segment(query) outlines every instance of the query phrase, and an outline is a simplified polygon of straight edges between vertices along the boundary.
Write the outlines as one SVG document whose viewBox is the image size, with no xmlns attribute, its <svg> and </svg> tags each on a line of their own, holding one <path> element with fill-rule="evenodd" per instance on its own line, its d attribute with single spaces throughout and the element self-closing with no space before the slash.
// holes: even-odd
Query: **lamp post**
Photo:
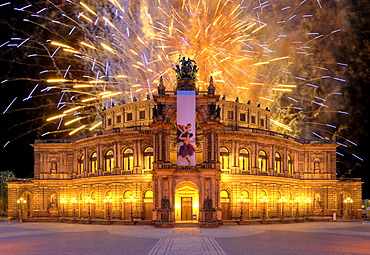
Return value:
<svg viewBox="0 0 370 255">
<path fill-rule="evenodd" d="M 249 202 L 249 199 L 244 197 L 243 195 L 239 197 L 237 201 L 240 202 L 240 221 L 243 221 L 244 220 L 243 213 L 243 203 Z"/>
<path fill-rule="evenodd" d="M 306 202 L 306 220 L 309 220 L 309 205 L 312 201 L 311 198 L 307 197 L 306 197 L 304 201 L 305 204 Z"/>
<path fill-rule="evenodd" d="M 130 202 L 130 221 L 133 222 L 133 210 L 132 203 L 135 202 L 136 202 L 136 198 L 131 195 L 130 194 L 129 198 L 126 198 L 126 201 L 129 202 Z"/>
<path fill-rule="evenodd" d="M 261 203 L 264 203 L 263 211 L 262 216 L 262 221 L 266 221 L 266 205 L 268 201 L 269 203 L 269 198 L 268 200 L 267 196 L 263 196 L 260 200 Z"/>
<path fill-rule="evenodd" d="M 66 217 L 65 212 L 65 205 L 67 202 L 65 198 L 61 198 L 62 208 L 62 221 L 65 221 Z"/>
<path fill-rule="evenodd" d="M 285 213 L 284 208 L 285 204 L 288 200 L 283 196 L 278 200 L 279 204 L 280 202 L 282 207 L 281 219 L 282 223 L 285 219 Z"/>
<path fill-rule="evenodd" d="M 90 222 L 91 222 L 91 203 L 95 202 L 94 201 L 91 197 L 88 197 L 84 200 L 86 201 L 84 202 L 88 204 L 88 217 L 87 221 Z"/>
<path fill-rule="evenodd" d="M 294 201 L 296 204 L 296 213 L 295 218 L 297 222 L 299 219 L 299 204 L 301 201 L 302 200 L 298 197 L 297 196 L 294 200 Z"/>
<path fill-rule="evenodd" d="M 353 201 L 353 199 L 349 197 L 348 197 L 342 201 L 346 204 L 347 210 L 347 217 L 350 218 L 351 218 L 350 206 L 351 208 Z"/>
<path fill-rule="evenodd" d="M 107 211 L 107 222 L 111 222 L 110 211 L 110 204 L 112 204 L 113 200 L 113 199 L 108 196 L 105 196 L 107 197 L 103 199 L 105 200 L 103 200 L 106 205 Z"/>
<path fill-rule="evenodd" d="M 76 222 L 77 221 L 76 216 L 76 203 L 79 201 L 74 197 L 72 197 L 71 202 L 73 205 L 73 222 Z"/>
<path fill-rule="evenodd" d="M 19 223 L 22 223 L 22 205 L 28 202 L 22 197 L 17 200 L 17 204 L 19 205 Z"/>
</svg>

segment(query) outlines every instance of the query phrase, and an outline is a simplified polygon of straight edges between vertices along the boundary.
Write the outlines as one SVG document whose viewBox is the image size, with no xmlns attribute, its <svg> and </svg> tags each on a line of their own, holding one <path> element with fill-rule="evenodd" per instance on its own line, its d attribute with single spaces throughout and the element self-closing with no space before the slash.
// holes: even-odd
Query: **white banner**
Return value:
<svg viewBox="0 0 370 255">
<path fill-rule="evenodd" d="M 195 91 L 177 91 L 177 166 L 195 166 L 196 164 L 195 148 L 196 134 L 196 123 L 195 119 L 196 113 L 196 100 Z"/>
</svg>

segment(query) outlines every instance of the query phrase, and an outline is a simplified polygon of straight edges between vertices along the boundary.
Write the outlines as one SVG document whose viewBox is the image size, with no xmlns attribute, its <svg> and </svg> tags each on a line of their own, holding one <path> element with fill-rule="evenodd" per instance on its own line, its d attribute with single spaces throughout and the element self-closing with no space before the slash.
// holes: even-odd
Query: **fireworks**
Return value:
<svg viewBox="0 0 370 255">
<path fill-rule="evenodd" d="M 318 0 L 289 1 L 233 0 L 179 0 L 169 1 L 161 0 L 57 1 L 44 1 L 31 5 L 18 6 L 13 9 L 28 15 L 24 22 L 34 24 L 35 30 L 44 36 L 43 40 L 32 34 L 8 40 L 0 46 L 25 48 L 28 58 L 48 58 L 47 68 L 39 72 L 39 77 L 35 77 L 35 87 L 24 100 L 31 99 L 34 94 L 56 91 L 61 94 L 56 106 L 60 112 L 46 119 L 58 123 L 56 130 L 46 133 L 61 132 L 72 135 L 95 130 L 101 126 L 100 111 L 123 102 L 132 102 L 135 98 L 144 99 L 155 91 L 160 76 L 162 76 L 167 90 L 172 91 L 177 79 L 173 70 L 179 55 L 194 59 L 200 69 L 197 84 L 199 90 L 205 90 L 212 75 L 219 94 L 226 95 L 230 101 L 238 97 L 243 102 L 251 101 L 272 110 L 273 128 L 280 132 L 305 138 L 330 138 L 335 133 L 322 127 L 337 129 L 328 121 L 347 114 L 342 107 L 341 90 L 347 80 L 341 76 L 347 64 L 336 61 L 334 44 L 337 36 L 341 31 L 337 21 L 340 17 L 331 11 L 330 6 L 325 6 Z M 7 111 L 17 99 L 16 97 L 3 112 Z"/>
</svg>

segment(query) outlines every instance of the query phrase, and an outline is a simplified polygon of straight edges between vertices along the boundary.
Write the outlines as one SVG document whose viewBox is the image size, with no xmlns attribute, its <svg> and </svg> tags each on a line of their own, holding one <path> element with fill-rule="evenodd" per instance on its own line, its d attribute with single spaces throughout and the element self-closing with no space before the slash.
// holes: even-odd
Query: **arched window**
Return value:
<svg viewBox="0 0 370 255">
<path fill-rule="evenodd" d="M 245 190 L 244 189 L 241 193 L 241 198 L 244 199 L 242 202 L 249 202 L 249 200 L 245 200 L 251 198 L 249 196 L 249 192 Z"/>
<path fill-rule="evenodd" d="M 113 198 L 113 196 L 112 191 L 109 190 L 105 192 L 105 198 L 108 197 Z"/>
<path fill-rule="evenodd" d="M 145 192 L 144 197 L 145 198 L 151 199 L 150 198 L 152 199 L 153 197 L 153 191 L 149 190 Z"/>
<path fill-rule="evenodd" d="M 229 168 L 229 152 L 225 147 L 221 147 L 223 148 L 220 148 L 220 156 L 221 170 L 228 170 Z"/>
<path fill-rule="evenodd" d="M 128 190 L 124 192 L 123 197 L 123 201 L 125 202 L 129 202 L 129 198 L 132 197 L 133 197 L 132 193 L 133 192 Z"/>
<path fill-rule="evenodd" d="M 97 157 L 97 153 L 95 152 L 91 155 L 90 159 L 91 165 L 91 173 L 95 173 L 97 171 L 98 167 Z"/>
<path fill-rule="evenodd" d="M 106 152 L 105 157 L 105 171 L 113 171 L 114 167 L 114 154 L 112 150 L 110 150 Z"/>
<path fill-rule="evenodd" d="M 258 164 L 258 168 L 259 166 L 260 171 L 267 171 L 267 155 L 265 151 L 261 150 L 260 152 L 259 150 Z"/>
<path fill-rule="evenodd" d="M 241 149 L 239 152 L 239 166 L 240 170 L 249 170 L 249 154 L 248 150 L 244 149 Z"/>
<path fill-rule="evenodd" d="M 78 174 L 82 174 L 84 171 L 84 155 L 81 155 L 78 160 Z"/>
<path fill-rule="evenodd" d="M 133 169 L 134 159 L 133 155 L 133 150 L 129 148 L 125 150 L 123 154 L 123 170 L 131 170 Z"/>
<path fill-rule="evenodd" d="M 144 169 L 147 170 L 152 170 L 153 168 L 153 163 L 154 159 L 153 152 L 153 148 L 151 147 L 147 147 L 144 151 Z"/>
<path fill-rule="evenodd" d="M 221 202 L 229 202 L 229 193 L 225 190 L 221 190 L 220 192 Z"/>
<path fill-rule="evenodd" d="M 288 156 L 288 170 L 289 174 L 294 174 L 294 166 L 292 157 L 289 155 Z"/>
<path fill-rule="evenodd" d="M 279 173 L 283 172 L 282 171 L 281 164 L 281 156 L 280 154 L 276 152 L 275 155 L 274 167 L 276 172 Z"/>
</svg>

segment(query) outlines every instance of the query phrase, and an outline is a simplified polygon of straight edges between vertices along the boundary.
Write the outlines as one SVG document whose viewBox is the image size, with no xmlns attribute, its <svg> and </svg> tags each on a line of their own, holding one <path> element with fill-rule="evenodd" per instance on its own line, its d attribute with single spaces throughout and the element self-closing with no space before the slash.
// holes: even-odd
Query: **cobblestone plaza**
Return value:
<svg viewBox="0 0 370 255">
<path fill-rule="evenodd" d="M 89 254 L 162 255 L 206 255 L 223 254 L 232 255 L 255 254 L 363 254 L 369 254 L 370 232 L 370 221 L 357 221 L 351 222 L 320 222 L 281 224 L 273 224 L 220 226 L 219 228 L 187 228 L 159 229 L 149 226 L 96 225 L 56 223 L 29 223 L 19 224 L 15 222 L 8 226 L 5 222 L 0 223 L 0 245 L 2 254 L 20 254 L 24 255 L 39 254 Z"/>
</svg>

